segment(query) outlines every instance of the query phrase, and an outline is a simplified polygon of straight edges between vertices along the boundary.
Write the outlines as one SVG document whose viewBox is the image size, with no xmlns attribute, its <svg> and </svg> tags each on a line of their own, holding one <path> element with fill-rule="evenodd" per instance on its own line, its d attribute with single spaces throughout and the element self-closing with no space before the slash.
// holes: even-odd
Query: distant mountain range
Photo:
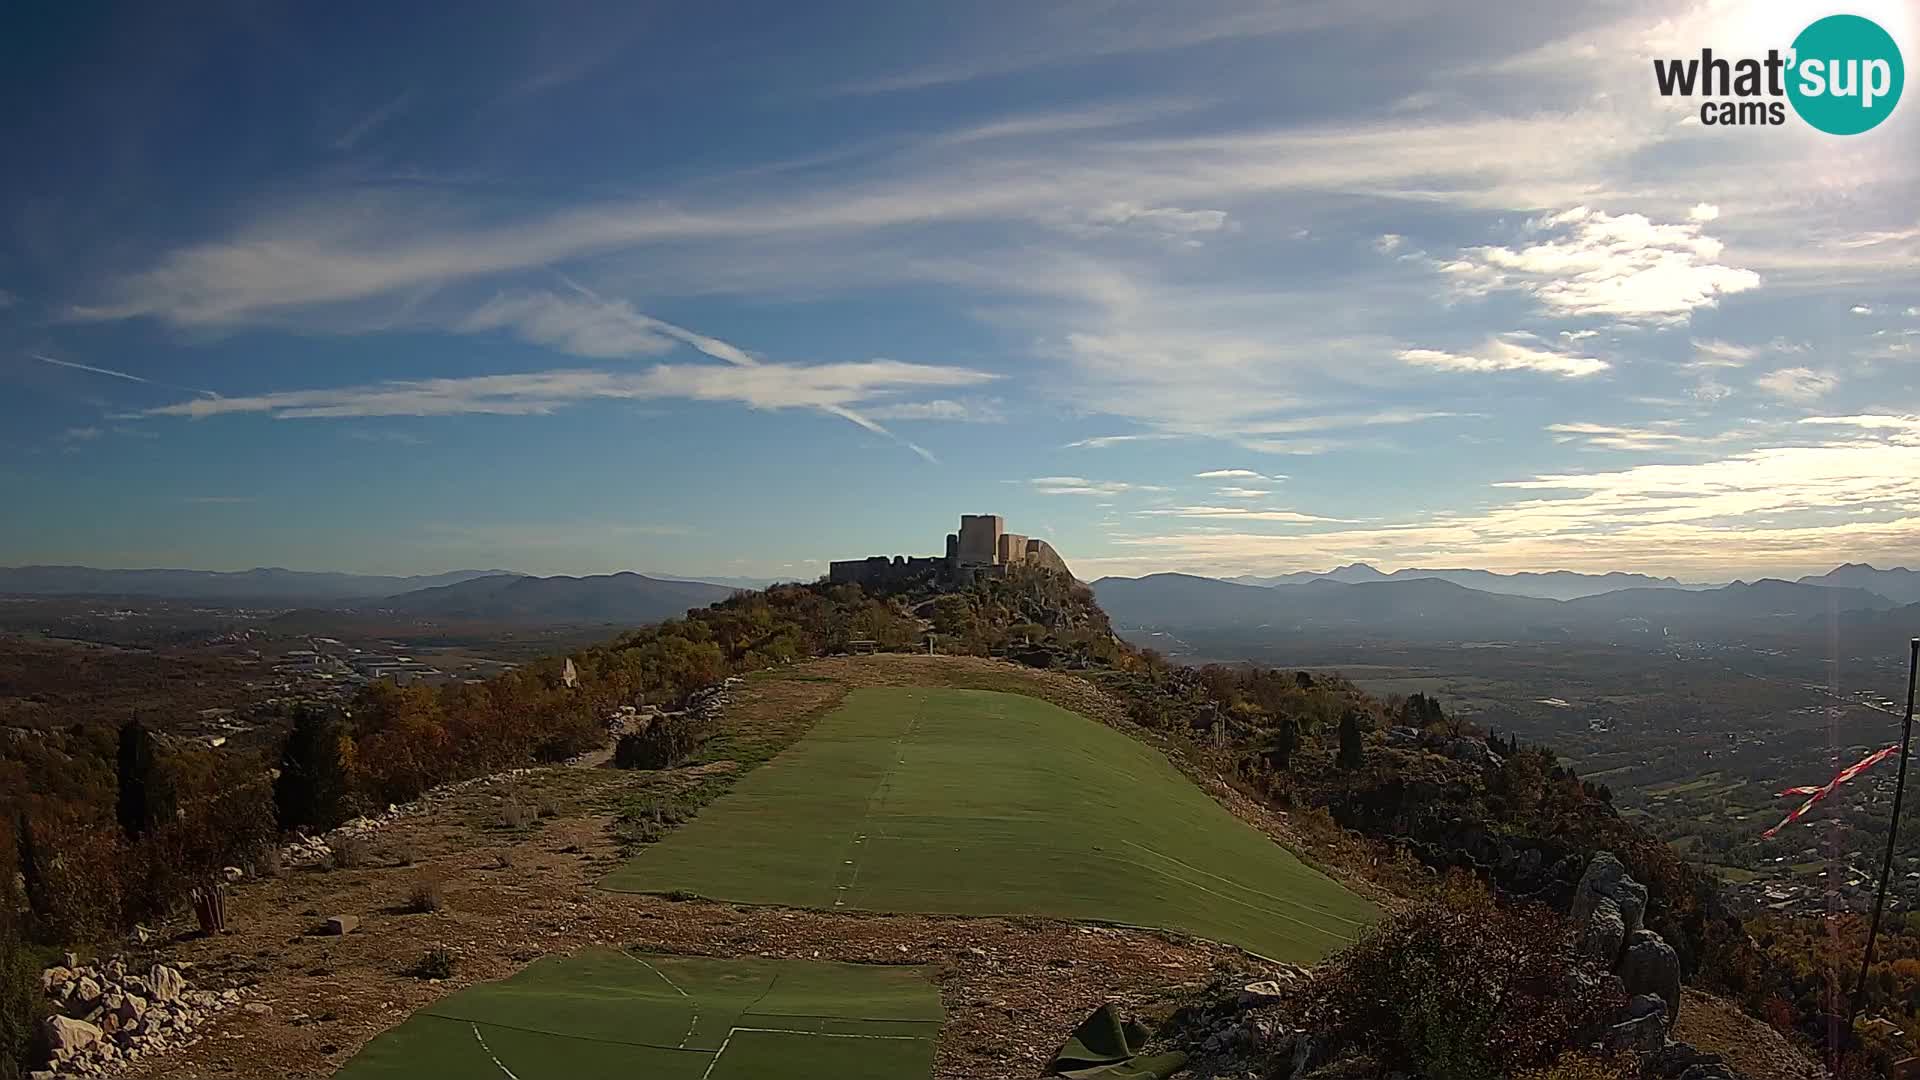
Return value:
<svg viewBox="0 0 1920 1080">
<path fill-rule="evenodd" d="M 519 576 L 504 570 L 460 570 L 422 576 L 384 576 L 262 568 L 232 572 L 173 569 L 104 569 L 60 564 L 0 568 L 0 593 L 19 595 L 112 595 L 191 600 L 218 600 L 312 604 L 371 598 L 500 575 Z"/>
<path fill-rule="evenodd" d="M 1270 577 L 1242 576 L 1225 579 L 1234 583 L 1265 587 L 1302 584 L 1314 581 L 1329 581 L 1348 584 L 1419 579 L 1438 579 L 1489 593 L 1549 599 L 1567 600 L 1634 587 L 1705 589 L 1713 586 L 1684 584 L 1672 578 L 1656 578 L 1638 574 L 1617 572 L 1595 575 L 1568 571 L 1501 573 L 1475 569 L 1433 569 L 1405 568 L 1386 574 L 1365 563 L 1357 562 L 1322 573 L 1305 571 Z"/>
<path fill-rule="evenodd" d="M 1801 577 L 1798 581 L 1805 584 L 1837 586 L 1865 589 L 1879 594 L 1901 604 L 1920 603 L 1920 572 L 1902 567 L 1880 570 L 1868 564 L 1851 563 L 1842 565 L 1823 575 Z"/>
<path fill-rule="evenodd" d="M 737 590 L 724 585 L 654 578 L 630 572 L 581 577 L 490 576 L 393 595 L 370 606 L 416 616 L 545 622 L 601 622 L 648 623 L 682 615 L 690 608 L 703 607 L 731 596 Z"/>
<path fill-rule="evenodd" d="M 1300 583 L 1260 586 L 1179 574 L 1159 574 L 1141 578 L 1103 578 L 1092 584 L 1099 603 L 1120 627 L 1165 629 L 1249 629 L 1275 634 L 1327 632 L 1412 639 L 1534 639 L 1672 630 L 1690 633 L 1722 633 L 1849 612 L 1883 612 L 1897 607 L 1893 600 L 1863 589 L 1771 580 L 1738 582 L 1716 588 L 1634 587 L 1565 600 L 1504 594 L 1467 587 L 1442 578 L 1414 576 L 1345 583 L 1321 575 Z"/>
<path fill-rule="evenodd" d="M 420 576 L 385 576 L 266 568 L 229 572 L 173 569 L 104 569 L 76 566 L 0 567 L 0 594 L 44 596 L 112 596 L 250 605 L 324 608 L 385 606 L 418 614 L 465 614 L 477 617 L 530 617 L 538 613 L 555 621 L 629 620 L 646 611 L 648 621 L 722 599 L 738 589 L 763 587 L 766 581 L 728 578 L 694 581 L 629 573 L 577 578 L 540 578 L 509 570 L 460 570 Z M 421 596 L 398 607 L 381 602 L 405 596 Z M 497 593 L 502 594 L 490 605 L 480 598 Z"/>
</svg>

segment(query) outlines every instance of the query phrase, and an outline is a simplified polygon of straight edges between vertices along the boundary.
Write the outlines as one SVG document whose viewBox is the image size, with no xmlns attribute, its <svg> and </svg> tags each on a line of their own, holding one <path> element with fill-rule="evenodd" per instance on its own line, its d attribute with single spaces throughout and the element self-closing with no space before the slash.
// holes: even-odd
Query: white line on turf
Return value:
<svg viewBox="0 0 1920 1080">
<path fill-rule="evenodd" d="M 484 1039 L 477 1024 L 469 1024 L 474 1036 L 484 1051 L 502 1073 L 511 1080 L 519 1080 L 516 1074 L 506 1067 L 492 1051 Z"/>
<path fill-rule="evenodd" d="M 693 1014 L 688 1027 L 678 1048 L 682 1049 L 686 1048 L 699 1022 L 699 1014 L 697 1006 L 690 1005 L 693 1000 L 687 992 L 651 963 L 622 949 L 622 954 L 649 970 L 688 1001 Z"/>
<path fill-rule="evenodd" d="M 802 1030 L 736 1026 L 731 1028 L 703 1074 L 701 1080 L 708 1080 L 736 1033 L 770 1033 L 803 1035 L 812 1037 L 893 1041 L 923 1041 L 926 1036 L 903 1036 L 822 1032 Z"/>
</svg>

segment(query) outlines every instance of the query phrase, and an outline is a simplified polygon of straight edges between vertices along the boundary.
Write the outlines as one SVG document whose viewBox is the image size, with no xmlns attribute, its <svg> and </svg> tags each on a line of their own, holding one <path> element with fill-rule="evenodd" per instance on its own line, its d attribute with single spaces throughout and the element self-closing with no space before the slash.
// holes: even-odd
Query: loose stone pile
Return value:
<svg viewBox="0 0 1920 1080">
<path fill-rule="evenodd" d="M 144 1055 L 187 1045 L 215 1014 L 241 1004 L 245 991 L 231 989 L 220 991 L 190 989 L 180 968 L 155 963 L 144 974 L 131 971 L 119 956 L 93 966 L 82 966 L 71 952 L 64 964 L 44 969 L 41 986 L 57 1012 L 43 1020 L 43 1030 L 52 1053 L 50 1068 L 29 1074 L 32 1080 L 51 1080 L 64 1076 L 96 1076 Z"/>
</svg>

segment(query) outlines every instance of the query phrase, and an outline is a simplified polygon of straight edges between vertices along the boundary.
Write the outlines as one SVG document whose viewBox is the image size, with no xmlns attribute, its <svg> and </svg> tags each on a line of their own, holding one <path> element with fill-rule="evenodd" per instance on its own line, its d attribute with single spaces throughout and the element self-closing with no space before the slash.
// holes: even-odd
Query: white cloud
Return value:
<svg viewBox="0 0 1920 1080">
<path fill-rule="evenodd" d="M 1249 522 L 1271 522 L 1301 524 L 1337 523 L 1343 520 L 1288 510 L 1268 508 L 1264 509 L 1238 506 L 1217 506 L 1196 505 L 1141 510 L 1143 516 L 1158 516 L 1197 519 L 1230 519 Z"/>
<path fill-rule="evenodd" d="M 1903 446 L 1920 447 L 1920 416 L 1915 415 L 1873 414 L 1859 414 L 1843 416 L 1819 416 L 1803 418 L 1798 423 L 1805 425 L 1847 427 L 1876 432 L 1887 432 L 1886 438 L 1892 443 Z"/>
<path fill-rule="evenodd" d="M 1172 433 L 1137 433 L 1091 437 L 1064 444 L 1062 449 L 1102 449 L 1133 442 L 1144 441 L 1158 441 L 1185 437 Z"/>
<path fill-rule="evenodd" d="M 1233 222 L 1226 211 L 1213 209 L 1188 209 L 1172 206 L 1148 206 L 1132 202 L 1109 202 L 1061 223 L 1061 228 L 1083 235 L 1110 233 L 1129 233 L 1197 247 L 1203 235 L 1231 230 Z"/>
<path fill-rule="evenodd" d="M 116 276 L 68 314 L 83 321 L 155 316 L 179 325 L 230 325 L 269 321 L 311 308 L 421 292 L 425 288 L 521 271 L 557 268 L 616 253 L 701 247 L 704 255 L 734 254 L 749 262 L 772 245 L 844 242 L 914 227 L 961 223 L 1060 224 L 1065 208 L 1112 207 L 1111 217 L 1191 237 L 1231 226 L 1222 204 L 1254 196 L 1318 192 L 1445 202 L 1482 209 L 1568 204 L 1593 193 L 1593 172 L 1625 159 L 1659 137 L 1624 119 L 1541 114 L 1442 121 L 1420 116 L 1376 124 L 1231 130 L 1163 138 L 973 143 L 953 154 L 929 153 L 940 132 L 875 158 L 862 157 L 861 172 L 749 190 L 721 184 L 699 192 L 648 192 L 629 199 L 534 205 L 503 216 L 497 204 L 403 187 L 363 187 L 260 209 L 228 233 L 169 251 L 145 268 Z M 818 257 L 794 261 L 799 284 L 818 287 Z"/>
<path fill-rule="evenodd" d="M 1375 251 L 1382 254 L 1389 254 L 1399 249 L 1404 241 L 1404 237 L 1397 234 L 1387 233 L 1380 236 L 1375 240 L 1373 246 Z"/>
<path fill-rule="evenodd" d="M 1911 306 L 1905 309 L 1905 315 L 1909 317 L 1920 317 L 1920 306 Z"/>
<path fill-rule="evenodd" d="M 997 424 L 1005 422 L 1006 418 L 995 403 L 979 401 L 959 401 L 948 399 L 936 399 L 922 402 L 905 402 L 873 406 L 862 409 L 863 414 L 875 420 L 942 421 Z"/>
<path fill-rule="evenodd" d="M 1528 233 L 1541 238 L 1522 247 L 1483 246 L 1463 250 L 1457 259 L 1436 266 L 1463 295 L 1482 296 L 1495 291 L 1518 290 L 1532 296 L 1549 312 L 1560 315 L 1607 316 L 1631 322 L 1665 324 L 1685 322 L 1697 308 L 1714 306 L 1721 296 L 1757 288 L 1762 281 L 1756 272 L 1720 264 L 1723 243 L 1702 233 L 1702 221 L 1660 225 L 1639 214 L 1612 215 L 1583 205 L 1567 211 L 1528 222 Z"/>
<path fill-rule="evenodd" d="M 1712 221 L 1718 219 L 1720 215 L 1720 208 L 1716 205 L 1709 203 L 1701 202 L 1689 209 L 1688 216 L 1690 220 L 1702 222 Z"/>
<path fill-rule="evenodd" d="M 1227 486 L 1215 489 L 1215 494 L 1222 498 L 1252 500 L 1266 498 L 1272 494 L 1271 489 L 1264 489 L 1235 486 Z"/>
<path fill-rule="evenodd" d="M 997 378 L 986 372 L 886 360 L 810 365 L 774 363 L 722 366 L 660 364 L 638 374 L 588 370 L 555 370 L 518 374 L 392 381 L 365 385 L 231 397 L 205 397 L 147 410 L 147 415 L 204 418 L 226 414 L 255 413 L 282 419 L 315 419 L 478 414 L 542 416 L 585 401 L 681 399 L 735 403 L 762 410 L 812 408 L 897 441 L 930 461 L 933 457 L 921 447 L 898 437 L 857 410 L 865 402 L 883 402 L 916 389 L 975 386 Z"/>
<path fill-rule="evenodd" d="M 1051 476 L 1033 478 L 1028 482 L 1038 493 L 1050 495 L 1110 496 L 1128 493 L 1158 493 L 1168 490 L 1160 486 L 1117 481 L 1097 481 L 1075 476 Z"/>
<path fill-rule="evenodd" d="M 542 291 L 499 295 L 457 323 L 454 328 L 467 333 L 510 328 L 524 340 L 582 357 L 609 358 L 660 355 L 682 343 L 716 359 L 742 366 L 757 363 L 748 352 L 730 344 L 642 314 L 625 301 L 607 300 L 581 288 L 578 296 L 570 297 Z"/>
<path fill-rule="evenodd" d="M 97 439 L 103 434 L 102 429 L 96 426 L 88 426 L 84 427 L 71 427 L 62 432 L 59 438 L 64 442 L 90 441 Z"/>
<path fill-rule="evenodd" d="M 1445 370 L 1471 372 L 1533 371 L 1573 378 L 1589 376 L 1609 369 L 1610 365 L 1601 359 L 1557 352 L 1531 343 L 1538 340 L 1523 334 L 1510 334 L 1489 339 L 1471 355 L 1424 348 L 1402 349 L 1397 355 L 1405 363 Z"/>
<path fill-rule="evenodd" d="M 1855 305 L 1849 308 L 1849 313 L 1858 316 L 1866 316 L 1872 314 L 1872 309 L 1864 305 Z"/>
<path fill-rule="evenodd" d="M 1805 367 L 1791 367 L 1773 371 L 1757 379 L 1755 385 L 1769 393 L 1786 400 L 1805 403 L 1816 400 L 1831 391 L 1838 383 L 1837 377 L 1828 372 L 1821 372 Z"/>
<path fill-rule="evenodd" d="M 1691 396 L 1698 400 L 1710 403 L 1718 402 L 1732 395 L 1732 389 L 1710 377 L 1702 377 L 1697 384 L 1688 391 Z"/>
<path fill-rule="evenodd" d="M 1743 366 L 1759 354 L 1759 349 L 1715 339 L 1705 340 L 1696 339 L 1692 343 L 1695 354 L 1688 366 L 1698 368 L 1735 368 Z"/>
<path fill-rule="evenodd" d="M 1672 430 L 1673 425 L 1657 423 L 1643 426 L 1627 426 L 1580 422 L 1550 424 L 1547 428 L 1559 442 L 1578 442 L 1591 448 L 1640 452 L 1667 451 L 1709 443 L 1716 440 Z"/>
<path fill-rule="evenodd" d="M 1362 558 L 1385 566 L 1472 565 L 1498 570 L 1632 570 L 1713 578 L 1811 572 L 1841 557 L 1894 562 L 1911 559 L 1920 530 L 1920 415 L 1870 415 L 1808 418 L 1801 424 L 1846 429 L 1854 434 L 1836 441 L 1765 446 L 1699 462 L 1642 464 L 1607 472 L 1542 474 L 1493 486 L 1523 497 L 1484 508 L 1441 513 L 1360 528 L 1275 533 L 1234 530 L 1119 536 L 1112 542 L 1126 553 L 1117 557 L 1075 560 L 1108 572 L 1133 573 L 1180 567 L 1207 572 L 1225 569 L 1334 564 Z M 1223 520 L 1233 521 L 1237 508 L 1214 508 Z"/>
<path fill-rule="evenodd" d="M 1287 478 L 1281 474 L 1267 474 L 1243 468 L 1222 468 L 1195 473 L 1194 477 L 1198 479 L 1279 481 Z"/>
</svg>

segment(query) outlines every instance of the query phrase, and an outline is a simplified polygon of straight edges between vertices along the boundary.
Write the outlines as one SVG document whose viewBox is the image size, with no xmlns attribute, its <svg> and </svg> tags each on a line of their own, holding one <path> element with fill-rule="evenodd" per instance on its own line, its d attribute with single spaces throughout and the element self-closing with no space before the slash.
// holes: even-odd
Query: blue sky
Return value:
<svg viewBox="0 0 1920 1080">
<path fill-rule="evenodd" d="M 41 4 L 7 16 L 0 218 L 0 562 L 418 572 L 458 567 L 809 576 L 837 556 L 935 551 L 960 512 L 993 512 L 1056 543 L 1079 573 L 1267 573 L 1365 559 L 1378 565 L 1646 571 L 1698 579 L 1822 570 L 1840 561 L 1920 562 L 1920 101 L 1859 137 L 1826 136 L 1805 125 L 1714 129 L 1654 90 L 1650 58 L 1779 49 L 1829 6 L 1773 3 L 1209 3 L 229 6 L 193 14 L 129 4 L 111 19 Z M 1846 8 L 1877 18 L 1916 59 L 1916 5 L 1865 0 Z"/>
</svg>

